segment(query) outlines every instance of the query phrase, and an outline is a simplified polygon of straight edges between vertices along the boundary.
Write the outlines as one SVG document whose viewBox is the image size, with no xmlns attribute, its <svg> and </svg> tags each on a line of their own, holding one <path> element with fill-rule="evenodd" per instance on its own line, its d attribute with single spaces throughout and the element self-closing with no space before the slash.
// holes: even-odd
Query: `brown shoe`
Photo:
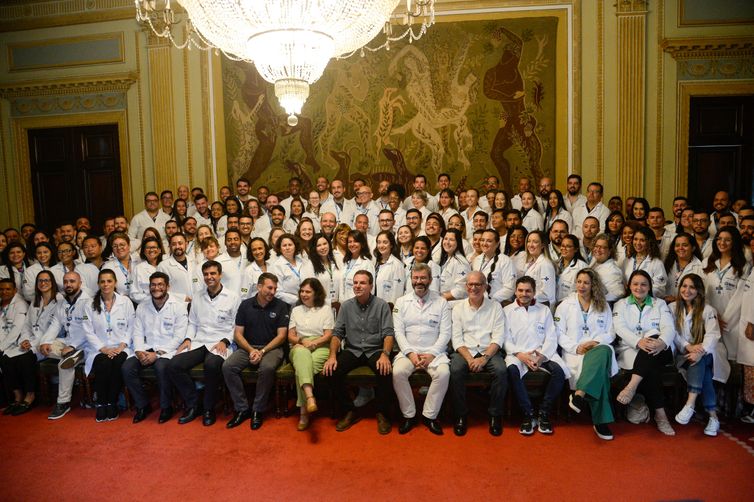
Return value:
<svg viewBox="0 0 754 502">
<path fill-rule="evenodd" d="M 297 426 L 297 430 L 300 431 L 304 431 L 308 429 L 310 422 L 310 418 L 308 414 L 306 415 L 300 415 L 300 418 Z"/>
<path fill-rule="evenodd" d="M 388 434 L 392 431 L 392 426 L 390 420 L 385 417 L 382 413 L 377 413 L 376 418 L 377 418 L 378 430 L 379 434 L 384 435 Z"/>
<path fill-rule="evenodd" d="M 352 411 L 348 411 L 342 419 L 337 422 L 336 427 L 336 431 L 342 432 L 348 429 L 356 423 L 362 419 L 358 416 Z"/>
</svg>

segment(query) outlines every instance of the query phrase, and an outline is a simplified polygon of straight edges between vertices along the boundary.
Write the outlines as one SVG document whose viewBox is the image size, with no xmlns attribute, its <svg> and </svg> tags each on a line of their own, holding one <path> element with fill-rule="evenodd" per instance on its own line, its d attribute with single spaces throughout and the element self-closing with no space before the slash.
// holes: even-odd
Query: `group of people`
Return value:
<svg viewBox="0 0 754 502">
<path fill-rule="evenodd" d="M 335 428 L 343 432 L 360 419 L 359 407 L 376 396 L 378 432 L 391 432 L 391 410 L 396 396 L 401 414 L 399 433 L 406 433 L 420 422 L 409 377 L 418 370 L 430 376 L 420 420 L 434 434 L 443 434 L 438 414 L 449 390 L 455 435 L 467 432 L 466 378 L 469 373 L 489 373 L 489 433 L 499 436 L 505 393 L 510 386 L 522 413 L 521 434 L 552 433 L 551 409 L 568 381 L 570 406 L 577 414 L 588 409 L 598 438 L 612 439 L 613 402 L 652 411 L 659 431 L 674 434 L 664 398 L 661 375 L 673 363 L 687 380 L 688 400 L 674 418 L 679 425 L 691 422 L 699 395 L 708 419 L 703 433 L 713 436 L 720 430 L 714 381 L 725 383 L 733 370 L 743 372 L 741 421 L 754 424 L 754 295 L 752 265 L 754 209 L 744 201 L 732 202 L 725 191 L 714 195 L 713 212 L 676 196 L 669 222 L 663 210 L 638 197 L 603 202 L 603 185 L 593 181 L 582 196 L 580 176 L 569 175 L 565 195 L 545 177 L 534 191 L 528 178 L 521 178 L 515 196 L 498 189 L 496 177 L 486 178 L 483 197 L 477 188 L 451 189 L 450 175 L 440 174 L 435 195 L 428 194 L 425 175 L 416 175 L 410 196 L 399 186 L 381 182 L 376 199 L 363 179 L 352 182 L 354 199 L 347 199 L 345 182 L 319 177 L 309 194 L 303 194 L 301 180 L 292 177 L 283 200 L 262 185 L 252 197 L 247 179 L 220 190 L 221 199 L 211 203 L 200 188 L 145 194 L 145 209 L 129 220 L 122 215 L 104 220 L 102 236 L 93 233 L 88 217 L 60 224 L 52 234 L 29 224 L 0 233 L 0 368 L 11 403 L 3 413 L 21 416 L 35 404 L 36 362 L 46 358 L 58 359 L 58 397 L 49 419 L 59 419 L 69 412 L 76 366 L 94 376 L 97 422 L 119 418 L 118 397 L 125 383 L 136 406 L 133 422 L 142 422 L 153 410 L 139 374 L 151 367 L 158 379 L 161 424 L 173 418 L 174 389 L 186 404 L 178 423 L 185 424 L 201 416 L 205 426 L 214 424 L 218 388 L 226 384 L 235 409 L 229 428 L 250 420 L 252 430 L 262 426 L 277 368 L 288 358 L 295 369 L 300 430 L 305 430 L 318 407 L 314 387 L 317 373 L 331 380 L 342 415 Z M 349 394 L 346 375 L 358 366 L 369 366 L 375 374 L 376 389 L 361 388 L 355 400 Z M 545 393 L 536 407 L 523 384 L 527 373 L 547 373 Z M 254 399 L 250 405 L 241 372 L 251 366 L 258 372 Z M 203 401 L 190 372 L 203 363 Z M 622 368 L 626 382 L 613 397 L 612 379 Z"/>
</svg>

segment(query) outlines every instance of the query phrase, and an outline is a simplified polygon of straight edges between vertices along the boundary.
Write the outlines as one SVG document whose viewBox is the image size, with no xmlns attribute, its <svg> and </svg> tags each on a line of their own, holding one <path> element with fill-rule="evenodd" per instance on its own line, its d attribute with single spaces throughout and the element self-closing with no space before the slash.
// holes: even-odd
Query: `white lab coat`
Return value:
<svg viewBox="0 0 754 502">
<path fill-rule="evenodd" d="M 222 267 L 222 272 L 221 281 L 223 285 L 239 295 L 241 295 L 242 286 L 244 275 L 248 262 L 243 252 L 237 257 L 232 257 L 225 252 L 216 258 L 216 261 L 220 263 Z"/>
<path fill-rule="evenodd" d="M 439 293 L 440 291 L 440 282 L 441 270 L 438 264 L 430 260 L 427 264 L 431 270 L 432 281 L 430 285 L 430 290 Z M 407 294 L 413 291 L 413 287 L 411 281 L 411 274 L 415 263 L 415 259 L 412 255 L 405 266 L 405 290 Z"/>
<path fill-rule="evenodd" d="M 35 294 L 36 278 L 39 273 L 44 270 L 50 270 L 50 268 L 45 267 L 36 261 L 24 270 L 23 291 L 19 291 L 27 302 L 32 302 L 34 298 Z"/>
<path fill-rule="evenodd" d="M 506 355 L 505 360 L 507 366 L 515 365 L 518 369 L 522 378 L 530 369 L 515 355 L 520 352 L 530 352 L 535 350 L 544 356 L 546 361 L 553 361 L 561 367 L 566 377 L 570 378 L 570 372 L 567 365 L 557 353 L 558 343 L 558 336 L 550 309 L 540 303 L 536 303 L 526 308 L 514 301 L 503 309 L 505 316 L 505 339 L 504 343 Z"/>
<path fill-rule="evenodd" d="M 562 269 L 558 277 L 557 294 L 557 300 L 558 302 L 562 301 L 572 293 L 575 291 L 575 281 L 579 271 L 587 267 L 587 263 L 582 260 L 574 259 Z"/>
<path fill-rule="evenodd" d="M 569 231 L 573 228 L 573 219 L 571 213 L 562 207 L 557 213 L 553 214 L 546 218 L 545 223 L 545 230 L 549 231 L 549 230 L 553 223 L 557 220 L 562 220 L 567 223 Z"/>
<path fill-rule="evenodd" d="M 385 263 L 380 265 L 375 264 L 376 273 L 374 295 L 389 303 L 395 304 L 398 299 L 403 296 L 406 288 L 405 276 L 405 266 L 398 258 L 391 254 Z"/>
<path fill-rule="evenodd" d="M 114 301 L 108 316 L 103 301 L 100 301 L 100 313 L 94 309 L 91 302 L 87 302 L 85 309 L 85 314 L 88 318 L 82 324 L 87 343 L 85 366 L 86 375 L 90 374 L 95 357 L 99 354 L 101 349 L 107 347 L 117 347 L 121 342 L 126 345 L 124 352 L 129 356 L 133 355 L 132 344 L 132 335 L 134 320 L 134 311 L 133 304 L 127 296 L 116 293 Z"/>
<path fill-rule="evenodd" d="M 246 267 L 241 284 L 240 294 L 241 300 L 245 300 L 254 296 L 257 294 L 257 284 L 259 276 L 264 272 L 256 262 L 252 262 Z M 271 260 L 266 263 L 266 270 L 271 272 Z"/>
<path fill-rule="evenodd" d="M 466 277 L 471 270 L 471 265 L 465 257 L 459 254 L 455 254 L 447 259 L 444 265 L 441 266 L 440 280 L 439 287 L 440 293 L 450 292 L 454 299 L 459 300 L 463 299 L 467 297 L 466 284 Z"/>
<path fill-rule="evenodd" d="M 322 285 L 326 294 L 326 303 L 330 304 L 334 302 L 339 302 L 339 297 L 341 288 L 342 276 L 342 270 L 338 268 L 333 260 L 328 267 L 322 273 L 315 273 L 311 260 L 307 260 L 304 264 L 302 271 L 302 277 L 312 277 L 318 279 Z"/>
<path fill-rule="evenodd" d="M 31 350 L 37 355 L 37 359 L 40 360 L 44 358 L 39 351 L 39 346 L 46 331 L 52 323 L 55 311 L 60 303 L 65 301 L 59 292 L 58 295 L 45 306 L 41 304 L 36 307 L 32 303 L 29 305 L 21 335 L 19 339 L 19 347 L 22 341 L 29 341 L 31 345 Z M 12 357 L 23 354 L 20 348 L 6 351 L 7 357 Z"/>
<path fill-rule="evenodd" d="M 538 302 L 548 302 L 550 306 L 554 306 L 557 296 L 557 275 L 552 261 L 544 254 L 540 254 L 534 262 L 530 264 L 525 264 L 523 272 L 519 277 L 524 276 L 528 276 L 534 279 L 536 284 L 536 295 L 535 297 Z M 525 261 L 527 255 L 523 254 Z"/>
<path fill-rule="evenodd" d="M 29 268 L 24 264 L 22 262 L 21 270 L 11 266 L 13 273 L 12 278 L 6 265 L 0 265 L 0 279 L 5 278 L 9 278 L 13 279 L 16 285 L 17 291 L 23 293 L 24 289 L 26 286 L 26 270 Z"/>
<path fill-rule="evenodd" d="M 191 259 L 187 257 L 187 269 L 180 264 L 172 256 L 164 260 L 158 265 L 157 270 L 168 275 L 170 279 L 170 294 L 184 300 L 193 297 L 196 289 L 203 285 L 203 280 L 200 284 L 197 277 L 195 277 L 193 271 L 195 266 Z"/>
<path fill-rule="evenodd" d="M 600 232 L 605 232 L 605 222 L 610 213 L 609 209 L 601 202 L 598 202 L 590 212 L 588 209 L 586 203 L 572 209 L 571 213 L 573 217 L 573 228 L 571 233 L 581 239 L 583 239 L 583 222 L 587 217 L 592 216 L 598 220 Z"/>
<path fill-rule="evenodd" d="M 340 294 L 339 295 L 341 304 L 347 300 L 354 297 L 353 288 L 353 278 L 357 271 L 364 270 L 369 271 L 374 278 L 375 270 L 372 261 L 363 257 L 358 257 L 342 264 L 342 278 Z"/>
<path fill-rule="evenodd" d="M 499 302 L 484 297 L 482 305 L 477 309 L 471 306 L 468 299 L 458 301 L 452 309 L 452 341 L 453 347 L 457 352 L 460 347 L 466 347 L 473 356 L 483 353 L 494 342 L 502 351 L 505 340 L 505 316 Z"/>
<path fill-rule="evenodd" d="M 483 254 L 476 257 L 473 261 L 471 265 L 472 270 L 479 271 L 484 274 L 487 279 L 489 290 L 488 296 L 492 299 L 499 302 L 510 300 L 513 296 L 515 288 L 516 274 L 515 268 L 511 259 L 507 255 L 500 253 L 496 258 L 489 259 Z M 493 272 L 492 268 L 492 264 L 496 264 Z"/>
<path fill-rule="evenodd" d="M 7 306 L 0 309 L 0 351 L 9 357 L 14 357 L 10 354 L 18 355 L 21 354 L 19 347 L 20 339 L 24 326 L 28 309 L 28 305 L 21 295 L 17 293 L 11 300 Z M 19 350 L 18 354 L 14 353 Z"/>
<path fill-rule="evenodd" d="M 599 265 L 596 260 L 592 260 L 589 266 L 599 275 L 602 283 L 606 290 L 606 298 L 608 302 L 614 302 L 625 296 L 625 287 L 622 270 L 617 265 L 614 259 L 610 258 Z"/>
<path fill-rule="evenodd" d="M 716 309 L 707 303 L 703 310 L 702 316 L 704 323 L 704 334 L 702 345 L 706 353 L 713 355 L 713 379 L 722 383 L 726 382 L 730 374 L 730 366 L 724 349 L 719 342 L 721 337 Z M 681 330 L 676 332 L 675 342 L 676 356 L 675 362 L 677 367 L 685 377 L 685 371 L 682 367 L 687 361 L 684 357 L 687 353 L 686 346 L 693 343 L 691 332 L 693 311 L 685 314 Z M 673 302 L 670 306 L 671 315 L 675 318 L 679 302 Z"/>
<path fill-rule="evenodd" d="M 643 270 L 647 272 L 652 279 L 652 291 L 654 296 L 662 298 L 666 295 L 668 280 L 664 265 L 659 258 L 653 258 L 645 257 L 641 262 L 637 262 L 636 257 L 633 256 L 626 259 L 623 267 L 625 282 L 628 283 L 629 278 L 635 270 Z"/>
<path fill-rule="evenodd" d="M 680 280 L 686 275 L 690 273 L 696 274 L 703 278 L 704 278 L 703 264 L 695 255 L 688 264 L 680 271 L 678 261 L 676 261 L 668 272 L 668 286 L 666 292 L 666 296 L 678 296 L 678 289 L 680 285 Z"/>
<path fill-rule="evenodd" d="M 151 299 L 150 291 L 149 287 L 150 283 L 150 276 L 157 271 L 157 267 L 152 265 L 146 261 L 140 261 L 134 268 L 133 274 L 134 278 L 130 288 L 129 295 L 132 301 L 139 304 Z"/>
<path fill-rule="evenodd" d="M 169 359 L 174 356 L 176 350 L 186 337 L 188 325 L 188 312 L 187 303 L 170 295 L 162 308 L 158 312 L 151 300 L 140 304 L 136 309 L 133 333 L 133 346 L 134 352 L 140 351 L 145 352 L 149 350 L 164 351 L 159 357 Z"/>
<path fill-rule="evenodd" d="M 674 349 L 675 328 L 670 310 L 664 300 L 657 298 L 652 298 L 652 305 L 645 305 L 641 312 L 634 302 L 628 303 L 633 298 L 629 296 L 618 301 L 615 305 L 613 311 L 613 329 L 618 341 L 616 352 L 619 365 L 622 369 L 631 370 L 638 351 L 638 342 L 644 337 L 652 337 L 656 335 L 672 350 Z"/>
<path fill-rule="evenodd" d="M 78 273 L 81 279 L 81 289 L 92 297 L 98 290 L 98 275 L 100 270 L 94 265 L 90 263 L 84 263 L 74 262 L 74 271 Z M 57 286 L 59 291 L 63 291 L 64 287 L 63 280 L 65 275 L 68 271 L 62 263 L 58 263 L 49 269 L 55 278 Z M 36 279 L 36 274 L 31 285 L 33 293 Z M 102 269 L 108 268 L 109 261 L 103 264 Z"/>
<path fill-rule="evenodd" d="M 395 360 L 406 358 L 409 353 L 413 352 L 417 354 L 426 353 L 436 356 L 428 366 L 434 368 L 443 363 L 450 363 L 447 354 L 447 346 L 451 338 L 451 312 L 446 300 L 436 293 L 431 291 L 426 294 L 422 306 L 418 297 L 413 291 L 397 299 L 393 311 L 393 320 L 396 341 L 400 350 Z"/>
<path fill-rule="evenodd" d="M 270 272 L 277 276 L 278 280 L 277 292 L 275 296 L 292 306 L 298 302 L 298 293 L 301 282 L 306 278 L 303 275 L 305 259 L 300 255 L 295 255 L 295 265 L 292 265 L 284 256 L 279 256 L 271 261 Z"/>
<path fill-rule="evenodd" d="M 91 304 L 92 298 L 87 294 L 82 291 L 76 299 L 72 305 L 65 299 L 56 303 L 56 307 L 52 315 L 52 321 L 43 335 L 40 344 L 51 344 L 55 339 L 60 338 L 62 342 L 69 346 L 80 349 L 85 347 L 86 341 L 86 334 L 83 326 L 84 320 L 88 321 L 89 317 L 86 313 L 86 305 Z"/>
<path fill-rule="evenodd" d="M 527 213 L 522 220 L 522 225 L 530 232 L 537 230 L 544 230 L 544 219 L 539 212 L 532 208 Z"/>
<path fill-rule="evenodd" d="M 219 342 L 224 339 L 232 343 L 234 331 L 236 314 L 240 303 L 240 297 L 235 293 L 224 287 L 212 300 L 208 294 L 206 288 L 197 294 L 193 300 L 189 315 L 186 336 L 191 342 L 190 350 L 203 346 L 209 351 Z M 225 358 L 231 354 L 233 348 L 229 346 Z"/>
<path fill-rule="evenodd" d="M 104 263 L 101 268 L 103 270 L 108 269 L 112 270 L 115 274 L 117 282 L 116 287 L 116 292 L 121 295 L 128 296 L 133 282 L 135 278 L 134 274 L 136 265 L 141 260 L 135 259 L 132 256 L 128 267 L 124 266 L 114 257 Z M 98 288 L 93 290 L 92 295 L 96 292 Z"/>
<path fill-rule="evenodd" d="M 150 227 L 157 229 L 163 239 L 165 238 L 165 224 L 171 219 L 170 216 L 160 209 L 158 211 L 154 219 L 149 214 L 146 209 L 144 209 L 133 217 L 129 225 L 128 235 L 132 239 L 141 239 L 145 230 Z"/>
<path fill-rule="evenodd" d="M 744 265 L 743 273 L 740 277 L 729 264 L 721 270 L 719 260 L 715 262 L 716 270 L 701 275 L 705 282 L 706 298 L 708 304 L 715 308 L 719 316 L 726 324 L 726 328 L 722 332 L 722 341 L 727 352 L 727 359 L 736 360 L 739 339 L 737 331 L 741 315 L 742 301 L 744 293 L 745 278 L 749 276 L 750 268 L 748 264 Z"/>
<path fill-rule="evenodd" d="M 612 312 L 608 305 L 602 313 L 596 310 L 592 301 L 585 319 L 578 299 L 578 295 L 574 292 L 561 302 L 556 310 L 554 321 L 558 334 L 558 343 L 562 349 L 562 356 L 570 372 L 569 382 L 571 389 L 575 390 L 577 382 L 582 370 L 584 354 L 577 354 L 577 349 L 580 344 L 591 341 L 610 347 L 612 353 L 612 363 L 610 376 L 616 375 L 619 369 L 612 345 L 615 335 L 612 329 Z"/>
<path fill-rule="evenodd" d="M 749 323 L 754 324 L 754 271 L 751 271 L 743 286 L 741 312 L 739 324 L 737 354 L 736 361 L 740 364 L 750 366 L 754 366 L 754 340 L 749 340 L 745 335 L 745 329 Z"/>
</svg>

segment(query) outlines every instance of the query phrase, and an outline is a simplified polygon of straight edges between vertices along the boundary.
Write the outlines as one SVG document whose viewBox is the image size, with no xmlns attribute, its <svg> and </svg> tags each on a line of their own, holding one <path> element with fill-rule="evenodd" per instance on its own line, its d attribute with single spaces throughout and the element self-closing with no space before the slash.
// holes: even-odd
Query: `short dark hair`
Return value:
<svg viewBox="0 0 754 502">
<path fill-rule="evenodd" d="M 264 272 L 258 277 L 257 284 L 258 285 L 263 285 L 266 280 L 269 280 L 276 284 L 278 284 L 278 278 L 275 274 L 268 272 Z"/>
<path fill-rule="evenodd" d="M 168 286 L 170 284 L 170 280 L 169 276 L 165 273 L 160 271 L 155 271 L 157 272 L 152 273 L 149 278 L 150 282 L 153 280 L 159 279 L 163 279 Z"/>
<path fill-rule="evenodd" d="M 532 277 L 524 275 L 516 280 L 515 284 L 517 286 L 522 283 L 529 284 L 536 293 L 536 282 Z"/>
<path fill-rule="evenodd" d="M 214 260 L 208 260 L 203 264 L 201 268 L 202 272 L 204 272 L 208 269 L 214 267 L 217 269 L 220 274 L 222 274 L 222 264 Z"/>
<path fill-rule="evenodd" d="M 368 277 L 368 281 L 370 285 L 373 284 L 374 278 L 373 279 L 373 275 L 370 271 L 362 269 L 357 271 L 354 275 L 354 277 L 357 275 L 364 275 Z"/>
<path fill-rule="evenodd" d="M 579 183 L 580 185 L 582 182 L 582 177 L 578 174 L 570 174 L 567 178 L 567 180 L 576 179 Z"/>
<path fill-rule="evenodd" d="M 324 305 L 326 297 L 326 293 L 321 283 L 318 279 L 310 277 L 302 281 L 300 285 L 299 291 L 305 286 L 311 287 L 314 293 L 313 303 L 315 307 L 321 307 Z"/>
</svg>

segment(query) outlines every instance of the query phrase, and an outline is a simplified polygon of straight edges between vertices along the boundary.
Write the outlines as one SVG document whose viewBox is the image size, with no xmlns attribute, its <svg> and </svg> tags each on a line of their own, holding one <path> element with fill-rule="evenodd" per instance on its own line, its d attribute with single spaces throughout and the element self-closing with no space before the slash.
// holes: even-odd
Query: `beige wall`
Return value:
<svg viewBox="0 0 754 502">
<path fill-rule="evenodd" d="M 177 183 L 204 186 L 211 195 L 227 180 L 222 108 L 220 64 L 215 56 L 211 65 L 207 53 L 163 48 L 149 39 L 134 20 L 133 0 L 93 0 L 85 6 L 74 0 L 52 2 L 7 2 L 0 11 L 0 226 L 15 225 L 34 218 L 23 132 L 30 126 L 121 121 L 125 129 L 122 139 L 125 209 L 130 213 L 141 208 L 144 190 L 174 188 Z M 486 1 L 438 1 L 438 9 L 463 11 L 491 8 L 521 9 L 547 7 L 567 10 L 572 20 L 571 50 L 574 63 L 572 103 L 572 171 L 581 173 L 586 181 L 603 180 L 607 194 L 633 195 L 639 191 L 668 209 L 673 196 L 685 188 L 684 108 L 690 95 L 751 92 L 754 82 L 749 74 L 730 72 L 724 75 L 695 77 L 679 73 L 679 64 L 712 62 L 727 54 L 752 63 L 752 25 L 679 26 L 679 1 L 620 0 L 616 2 L 564 0 Z M 122 33 L 123 61 L 9 71 L 8 45 L 30 42 L 53 43 L 60 38 Z M 12 108 L 13 100 L 37 96 L 41 100 L 72 92 L 78 86 L 89 94 L 120 88 L 126 97 L 123 109 L 89 111 L 79 114 L 40 113 L 19 118 Z M 637 82 L 618 81 L 631 59 L 644 71 Z M 215 104 L 214 134 L 210 117 Z M 564 188 L 565 181 L 560 175 L 556 185 Z M 162 113 L 166 101 L 172 113 Z M 211 100 L 209 90 L 213 85 L 216 92 Z"/>
</svg>

